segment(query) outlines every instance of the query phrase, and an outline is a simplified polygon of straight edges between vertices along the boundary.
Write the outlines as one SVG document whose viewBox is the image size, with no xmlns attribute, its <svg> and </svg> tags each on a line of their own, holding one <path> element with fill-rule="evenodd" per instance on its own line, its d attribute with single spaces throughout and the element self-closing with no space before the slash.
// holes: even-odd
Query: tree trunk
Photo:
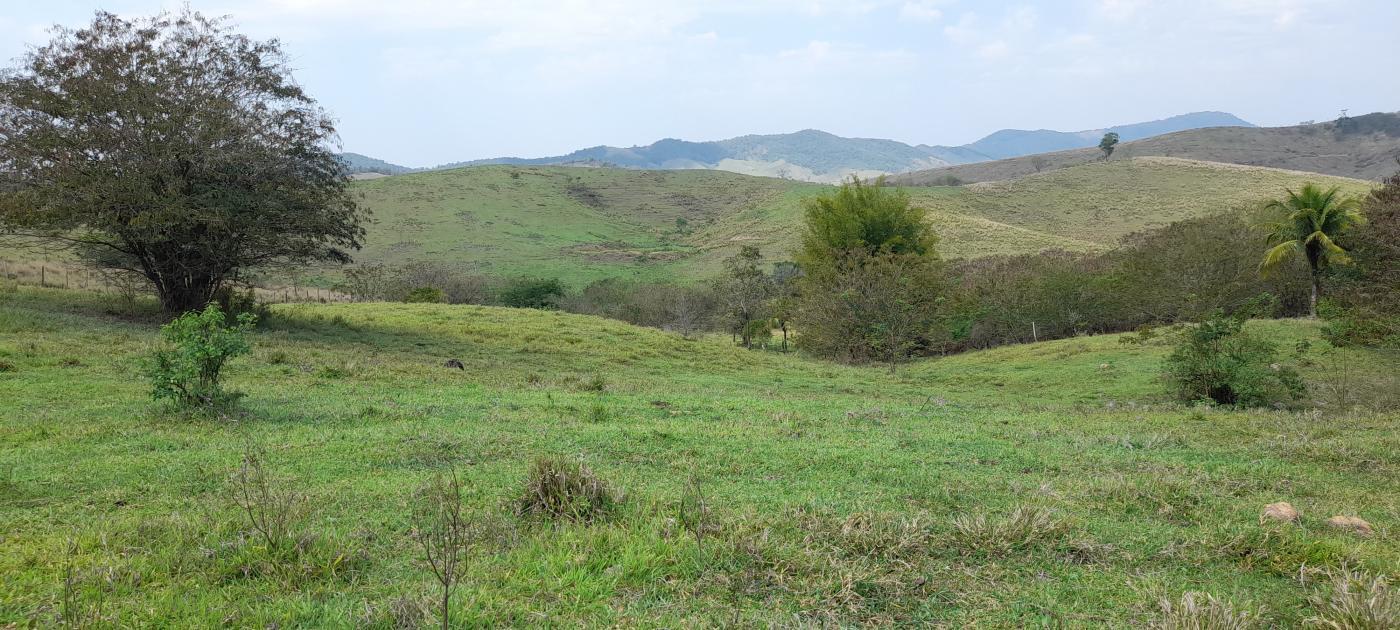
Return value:
<svg viewBox="0 0 1400 630">
<path fill-rule="evenodd" d="M 1309 317 L 1313 319 L 1317 319 L 1317 306 L 1320 290 L 1318 275 L 1311 275 L 1311 290 L 1309 302 Z"/>
<path fill-rule="evenodd" d="M 441 610 L 441 626 L 443 630 L 449 630 L 450 626 L 449 605 L 451 592 L 450 587 L 444 586 Z"/>
<path fill-rule="evenodd" d="M 220 280 L 209 278 L 188 278 L 181 278 L 177 281 L 157 282 L 156 286 L 164 313 L 170 317 L 177 317 L 187 312 L 201 310 L 212 300 L 220 284 Z"/>
</svg>

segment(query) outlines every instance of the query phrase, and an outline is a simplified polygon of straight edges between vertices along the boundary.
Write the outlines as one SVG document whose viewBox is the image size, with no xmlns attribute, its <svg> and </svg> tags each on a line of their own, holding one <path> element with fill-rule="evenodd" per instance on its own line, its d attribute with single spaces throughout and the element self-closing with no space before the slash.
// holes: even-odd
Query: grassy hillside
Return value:
<svg viewBox="0 0 1400 630">
<path fill-rule="evenodd" d="M 610 275 L 658 278 L 697 278 L 713 272 L 721 260 L 745 243 L 758 244 L 771 259 L 786 259 L 796 243 L 804 199 L 830 190 L 827 186 L 712 171 L 645 171 L 583 168 L 493 166 L 406 175 L 356 183 L 376 220 L 361 259 L 386 262 L 428 259 L 467 264 L 489 273 L 559 276 L 575 284 Z M 1233 167 L 1167 159 L 1130 159 L 1081 165 L 1007 183 L 959 187 L 911 188 L 915 203 L 926 207 L 942 239 L 941 252 L 948 258 L 1057 249 L 1086 250 L 1106 248 L 1128 233 L 1183 218 L 1221 212 L 1280 194 L 1283 188 L 1314 180 L 1340 184 L 1355 193 L 1367 189 L 1363 182 L 1279 170 Z"/>
<path fill-rule="evenodd" d="M 1277 128 L 1224 127 L 1188 130 L 1120 144 L 1112 159 L 1152 156 L 1169 157 L 1303 171 L 1368 180 L 1378 180 L 1395 172 L 1400 151 L 1400 114 L 1377 113 L 1351 118 L 1349 123 L 1332 122 Z M 970 182 L 1008 180 L 1056 169 L 1078 166 L 1098 160 L 1103 156 L 1097 148 L 1086 148 L 920 171 L 892 176 L 890 181 L 903 185 L 920 185 L 953 177 Z"/>
<path fill-rule="evenodd" d="M 1162 403 L 1156 375 L 1165 345 L 1126 346 L 1111 337 L 1074 339 L 923 362 L 901 370 L 841 367 L 787 355 L 742 351 L 716 339 L 694 341 L 591 317 L 490 308 L 376 304 L 279 306 L 251 355 L 229 365 L 229 384 L 247 393 L 242 413 L 226 419 L 190 419 L 157 411 L 132 371 L 153 342 L 154 325 L 104 314 L 111 307 L 92 296 L 23 289 L 0 298 L 0 625 L 53 624 L 61 611 L 84 611 L 103 626 L 388 627 L 423 621 L 435 587 L 410 536 L 415 488 L 439 471 L 455 466 L 468 486 L 468 516 L 479 528 L 452 614 L 460 625 L 761 626 L 899 624 L 950 627 L 1142 627 L 1156 617 L 1160 599 L 1200 590 L 1262 612 L 1266 625 L 1294 628 L 1318 611 L 1308 597 L 1324 593 L 1325 572 L 1345 564 L 1394 576 L 1400 569 L 1400 500 L 1392 486 L 1400 470 L 1400 415 L 1327 411 L 1336 388 L 1317 387 L 1324 411 L 1301 413 L 1184 409 Z M 627 494 L 616 514 L 592 525 L 521 520 L 510 512 L 531 460 L 546 453 L 579 458 Z M 274 488 L 306 497 L 291 528 L 296 547 L 275 553 L 248 527 L 231 480 L 248 442 L 264 448 Z M 1332 364 L 1352 366 L 1351 391 L 1393 392 L 1397 358 L 1353 350 L 1325 352 L 1310 322 L 1269 322 L 1256 325 L 1287 343 L 1310 338 L 1315 348 L 1314 379 Z M 679 505 L 692 477 L 700 484 L 711 514 L 700 544 L 680 525 Z M 1303 512 L 1302 525 L 1262 527 L 1258 511 L 1283 499 Z M 1377 527 L 1363 538 L 1322 525 L 1333 514 L 1358 514 Z M 1017 507 L 1045 518 L 1024 531 L 998 528 Z M 447 357 L 463 360 L 464 371 L 440 368 Z"/>
</svg>

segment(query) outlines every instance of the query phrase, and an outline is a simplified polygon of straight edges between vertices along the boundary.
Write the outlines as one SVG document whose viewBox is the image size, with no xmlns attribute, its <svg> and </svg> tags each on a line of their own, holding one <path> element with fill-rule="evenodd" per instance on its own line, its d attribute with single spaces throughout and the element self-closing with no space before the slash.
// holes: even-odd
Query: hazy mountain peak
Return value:
<svg viewBox="0 0 1400 630">
<path fill-rule="evenodd" d="M 835 182 L 853 174 L 895 173 L 1093 146 L 1105 131 L 1115 131 L 1126 141 L 1189 129 L 1223 126 L 1254 126 L 1226 112 L 1191 112 L 1161 120 L 1074 132 L 1002 129 L 970 144 L 957 147 L 920 145 L 914 146 L 896 140 L 842 137 L 823 130 L 809 128 L 786 134 L 746 135 L 718 141 L 690 141 L 669 137 L 648 145 L 623 148 L 603 145 L 581 149 L 565 155 L 540 158 L 496 158 L 448 164 L 435 168 L 447 168 L 487 164 L 583 164 L 648 169 L 708 168 L 821 182 Z M 375 172 L 390 175 L 413 170 L 354 154 L 346 154 L 353 172 Z"/>
</svg>

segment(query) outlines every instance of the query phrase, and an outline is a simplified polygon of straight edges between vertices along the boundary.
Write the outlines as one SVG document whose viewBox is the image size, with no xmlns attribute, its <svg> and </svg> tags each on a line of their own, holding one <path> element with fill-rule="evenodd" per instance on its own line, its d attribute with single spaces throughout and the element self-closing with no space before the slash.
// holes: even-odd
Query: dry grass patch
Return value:
<svg viewBox="0 0 1400 630">
<path fill-rule="evenodd" d="M 1068 531 L 1068 525 L 1047 508 L 1023 505 L 1015 507 L 1007 516 L 1000 518 L 990 518 L 983 513 L 961 515 L 953 519 L 952 543 L 965 553 L 985 553 L 991 555 L 1003 555 L 1010 552 L 1062 539 Z"/>
<path fill-rule="evenodd" d="M 1311 602 L 1318 614 L 1309 619 L 1309 623 L 1318 627 L 1340 630 L 1376 630 L 1400 628 L 1400 593 L 1393 589 L 1387 576 L 1344 567 L 1334 572 L 1330 572 L 1331 580 L 1330 587 L 1325 593 L 1314 596 Z"/>
<path fill-rule="evenodd" d="M 1187 592 L 1177 601 L 1163 599 L 1160 603 L 1161 612 L 1159 618 L 1153 623 L 1152 627 L 1159 630 L 1247 630 L 1264 627 L 1257 612 L 1239 609 L 1229 601 L 1217 599 L 1212 595 L 1204 593 Z"/>
<path fill-rule="evenodd" d="M 541 457 L 534 460 L 527 477 L 525 491 L 517 502 L 516 511 L 520 516 L 535 516 L 558 520 L 567 520 L 579 522 L 591 522 L 610 515 L 623 500 L 623 495 L 582 462 L 558 457 Z"/>
</svg>

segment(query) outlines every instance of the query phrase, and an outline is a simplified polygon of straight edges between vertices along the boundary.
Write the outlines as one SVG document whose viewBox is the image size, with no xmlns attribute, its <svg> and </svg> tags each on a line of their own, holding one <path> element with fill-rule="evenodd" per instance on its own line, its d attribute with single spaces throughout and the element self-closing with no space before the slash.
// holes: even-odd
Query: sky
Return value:
<svg viewBox="0 0 1400 630">
<path fill-rule="evenodd" d="M 889 138 L 913 144 L 964 144 L 1001 128 L 1080 130 L 1158 119 L 1191 111 L 1224 110 L 1261 126 L 1334 119 L 1344 107 L 1353 114 L 1400 110 L 1400 82 L 1390 80 L 1389 63 L 1400 56 L 1400 0 L 1071 0 L 1036 2 L 953 0 L 190 0 L 190 6 L 207 15 L 228 15 L 237 29 L 259 39 L 281 39 L 298 81 L 337 119 L 342 148 L 413 167 L 499 156 L 539 157 L 602 144 L 630 147 L 669 137 L 698 141 L 815 128 L 845 136 Z M 185 2 L 157 0 L 0 0 L 0 56 L 11 65 L 31 46 L 44 43 L 51 25 L 82 26 L 99 9 L 133 17 L 181 7 Z"/>
</svg>

